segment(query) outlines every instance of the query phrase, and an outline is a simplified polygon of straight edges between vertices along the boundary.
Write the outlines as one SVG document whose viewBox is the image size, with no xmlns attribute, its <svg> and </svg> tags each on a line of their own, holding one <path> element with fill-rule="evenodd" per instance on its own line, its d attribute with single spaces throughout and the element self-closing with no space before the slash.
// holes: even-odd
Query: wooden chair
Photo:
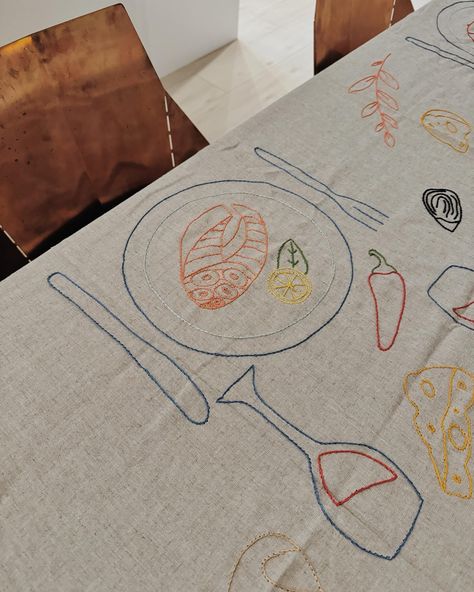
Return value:
<svg viewBox="0 0 474 592">
<path fill-rule="evenodd" d="M 0 49 L 0 279 L 159 177 L 207 145 L 207 141 L 165 91 L 123 6 L 116 5 L 30 35 Z"/>
<path fill-rule="evenodd" d="M 315 74 L 327 67 L 377 35 L 409 14 L 414 11 L 411 0 L 316 0 L 316 6 L 314 24 L 314 68 Z"/>
</svg>

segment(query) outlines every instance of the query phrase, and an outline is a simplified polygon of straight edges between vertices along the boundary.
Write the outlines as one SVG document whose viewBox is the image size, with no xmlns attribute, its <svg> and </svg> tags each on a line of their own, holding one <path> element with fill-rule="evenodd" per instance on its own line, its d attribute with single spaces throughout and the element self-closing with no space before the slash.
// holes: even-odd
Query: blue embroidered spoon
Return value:
<svg viewBox="0 0 474 592">
<path fill-rule="evenodd" d="M 205 395 L 184 369 L 179 366 L 176 361 L 147 341 L 130 328 L 115 314 L 94 296 L 65 275 L 59 272 L 55 272 L 48 277 L 48 284 L 84 314 L 90 321 L 124 350 L 124 351 L 145 374 L 153 384 L 180 412 L 187 420 L 196 425 L 201 425 L 207 423 L 209 416 L 209 405 Z"/>
</svg>

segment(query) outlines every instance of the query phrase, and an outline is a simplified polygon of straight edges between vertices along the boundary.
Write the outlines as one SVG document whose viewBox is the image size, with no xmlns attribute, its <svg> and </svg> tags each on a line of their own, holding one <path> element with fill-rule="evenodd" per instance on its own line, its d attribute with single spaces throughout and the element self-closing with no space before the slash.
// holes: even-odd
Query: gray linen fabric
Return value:
<svg viewBox="0 0 474 592">
<path fill-rule="evenodd" d="M 468 129 L 459 117 L 419 119 L 426 111 L 444 109 L 474 123 L 474 73 L 470 65 L 470 45 L 451 46 L 436 29 L 436 15 L 449 2 L 437 0 L 341 61 L 0 284 L 0 589 L 4 592 L 87 592 L 227 591 L 252 592 L 273 590 L 271 582 L 292 590 L 317 590 L 311 563 L 325 591 L 420 592 L 472 590 L 474 536 L 469 408 L 473 395 L 473 308 L 459 309 L 473 300 L 473 151 L 459 145 Z M 180 239 L 185 260 L 201 238 L 219 234 L 226 224 L 227 241 L 256 240 L 244 291 L 237 287 L 220 295 L 234 300 L 225 306 L 198 307 L 205 290 L 188 295 L 180 271 Z M 301 250 L 298 265 L 284 248 L 279 266 L 299 273 L 301 303 L 283 303 L 269 292 L 280 246 L 291 238 Z M 454 190 L 462 202 L 463 220 L 445 228 L 429 214 L 421 199 L 426 189 Z M 373 74 L 388 54 L 384 67 L 397 81 L 381 73 L 377 85 L 399 104 L 379 93 L 382 110 L 396 119 L 399 128 L 390 127 L 396 145 L 375 130 L 381 111 L 361 118 L 361 110 L 376 100 L 371 79 L 347 92 L 351 84 Z M 371 276 L 378 304 L 381 347 L 377 347 L 375 308 L 368 281 L 376 261 L 368 249 L 380 251 L 399 274 Z M 409 36 L 462 57 L 456 61 L 405 39 Z M 249 543 L 265 532 L 282 532 L 285 537 L 265 537 L 248 549 L 231 578 L 233 567 Z M 406 285 L 406 302 L 396 340 L 388 350 L 402 306 L 403 279 Z M 417 403 L 421 410 L 417 424 L 427 443 L 432 438 L 432 459 L 413 422 Z M 457 11 L 451 20 L 452 34 L 460 36 Z M 443 365 L 409 378 L 403 387 L 406 373 Z M 428 132 L 430 119 L 441 126 Z"/>
</svg>

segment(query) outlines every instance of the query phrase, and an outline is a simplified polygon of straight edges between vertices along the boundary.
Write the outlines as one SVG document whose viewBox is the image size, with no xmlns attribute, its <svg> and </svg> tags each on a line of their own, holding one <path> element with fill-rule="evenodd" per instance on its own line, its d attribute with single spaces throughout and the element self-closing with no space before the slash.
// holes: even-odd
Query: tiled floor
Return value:
<svg viewBox="0 0 474 592">
<path fill-rule="evenodd" d="M 240 0 L 239 39 L 164 78 L 163 83 L 168 91 L 208 139 L 213 141 L 310 78 L 313 73 L 313 20 L 315 0 Z M 429 0 L 412 0 L 416 10 Z"/>
</svg>

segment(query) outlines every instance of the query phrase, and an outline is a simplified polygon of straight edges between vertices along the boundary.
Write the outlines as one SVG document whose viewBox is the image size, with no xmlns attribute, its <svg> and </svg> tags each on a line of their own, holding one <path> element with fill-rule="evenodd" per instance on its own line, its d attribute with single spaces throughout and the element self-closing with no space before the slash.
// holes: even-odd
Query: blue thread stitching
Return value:
<svg viewBox="0 0 474 592">
<path fill-rule="evenodd" d="M 466 329 L 474 331 L 474 328 L 470 327 L 459 321 L 459 319 L 451 314 L 448 310 L 442 307 L 440 303 L 438 303 L 430 293 L 432 289 L 449 269 L 456 268 L 466 270 L 474 273 L 474 269 L 469 268 L 461 265 L 452 264 L 442 271 L 438 277 L 431 283 L 427 290 L 427 294 L 430 299 L 445 313 L 453 320 L 458 324 Z"/>
<path fill-rule="evenodd" d="M 258 391 L 256 383 L 256 369 L 253 364 L 238 378 L 234 381 L 216 401 L 217 403 L 226 404 L 242 404 L 252 409 L 304 454 L 307 459 L 314 492 L 318 505 L 326 518 L 335 529 L 345 538 L 355 546 L 361 550 L 379 558 L 389 560 L 393 560 L 400 552 L 408 540 L 412 533 L 423 505 L 424 501 L 420 493 L 412 481 L 407 475 L 393 460 L 380 450 L 370 445 L 361 443 L 340 441 L 328 441 L 318 440 L 309 435 L 286 419 L 265 401 Z M 395 551 L 393 555 L 383 555 L 366 548 L 361 545 L 336 525 L 322 504 L 314 474 L 311 458 L 306 451 L 259 410 L 249 403 L 239 400 L 224 400 L 228 392 L 250 372 L 252 375 L 252 383 L 255 395 L 263 404 L 285 423 L 305 437 L 318 444 L 325 445 L 336 445 L 357 446 L 364 447 L 378 453 L 391 463 L 404 477 L 414 490 L 420 502 L 412 523 L 406 535 L 399 546 Z"/>
<path fill-rule="evenodd" d="M 48 276 L 47 280 L 49 285 L 75 306 L 101 330 L 121 346 L 124 351 L 130 356 L 140 369 L 142 369 L 148 377 L 177 408 L 187 420 L 196 425 L 202 425 L 208 422 L 210 411 L 210 407 L 205 395 L 191 377 L 176 361 L 147 341 L 129 327 L 116 315 L 99 300 L 66 275 L 60 272 L 54 272 Z M 205 404 L 206 410 L 205 420 L 196 420 L 190 417 L 187 413 L 174 398 L 159 382 L 151 372 L 144 366 L 139 361 L 133 354 L 116 336 L 111 333 L 87 312 L 76 302 L 59 288 L 53 284 L 51 280 L 55 276 L 61 276 L 70 282 L 100 306 L 129 332 L 145 344 L 164 357 L 170 362 L 189 380 Z"/>
<path fill-rule="evenodd" d="M 467 67 L 474 69 L 474 62 L 469 61 L 468 59 L 428 43 L 416 38 L 408 36 L 405 40 L 417 46 L 422 49 L 433 53 L 443 58 Z"/>
<path fill-rule="evenodd" d="M 455 6 L 459 4 L 469 4 L 473 5 L 472 0 L 461 0 L 445 7 L 439 11 L 436 21 L 436 26 L 439 33 L 449 44 L 458 49 L 464 52 L 462 48 L 454 43 L 445 36 L 441 30 L 439 24 L 439 20 L 443 12 L 450 9 Z"/>
<path fill-rule="evenodd" d="M 294 348 L 306 342 L 320 331 L 336 317 L 346 302 L 352 286 L 354 275 L 353 256 L 348 241 L 339 227 L 331 217 L 318 206 L 306 198 L 290 190 L 278 186 L 272 183 L 263 181 L 255 181 L 226 179 L 222 180 L 199 183 L 178 191 L 164 198 L 146 211 L 140 218 L 133 228 L 127 239 L 122 256 L 122 275 L 125 287 L 134 305 L 151 325 L 161 333 L 175 343 L 195 352 L 202 353 L 219 357 L 230 358 L 261 357 L 283 352 Z M 349 257 L 350 267 L 350 279 L 348 287 L 340 305 L 334 314 L 323 324 L 305 338 L 298 342 L 290 346 L 268 352 L 244 354 L 228 354 L 220 352 L 211 352 L 196 348 L 181 342 L 156 325 L 140 306 L 134 297 L 128 283 L 125 267 L 128 245 L 133 235 L 145 217 L 153 210 L 161 204 L 185 191 L 195 188 L 208 185 L 213 185 L 230 182 L 235 183 L 242 183 L 268 186 L 285 192 L 301 199 L 313 207 L 328 219 L 334 226 L 342 238 L 347 248 Z"/>
<path fill-rule="evenodd" d="M 372 220 L 377 223 L 381 225 L 385 224 L 384 223 L 365 212 L 356 206 L 354 206 L 354 209 L 358 210 L 360 212 L 364 215 Z"/>
<path fill-rule="evenodd" d="M 371 205 L 364 202 L 333 191 L 328 185 L 314 177 L 299 167 L 280 157 L 260 147 L 255 147 L 254 151 L 257 156 L 274 167 L 281 170 L 306 186 L 327 196 L 345 213 L 354 220 L 372 230 L 376 231 L 376 230 L 364 222 L 353 216 L 332 196 L 335 196 L 358 203 L 371 209 L 388 219 L 390 217 Z M 265 158 L 262 154 L 267 154 L 275 158 L 298 171 L 303 175 L 323 186 L 327 191 L 323 191 L 304 181 L 288 170 L 281 166 Z"/>
</svg>

